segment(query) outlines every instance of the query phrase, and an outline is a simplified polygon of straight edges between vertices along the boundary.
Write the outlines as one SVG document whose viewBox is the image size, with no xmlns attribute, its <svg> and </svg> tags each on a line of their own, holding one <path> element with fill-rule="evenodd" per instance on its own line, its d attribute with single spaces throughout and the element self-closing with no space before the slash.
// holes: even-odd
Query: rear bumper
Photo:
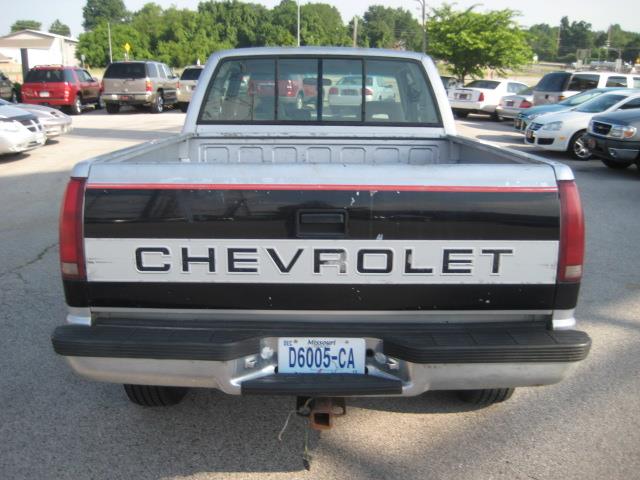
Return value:
<svg viewBox="0 0 640 480">
<path fill-rule="evenodd" d="M 114 103 L 122 105 L 137 105 L 148 104 L 154 101 L 155 97 L 153 92 L 147 92 L 145 93 L 103 93 L 102 97 L 103 103 Z"/>
<path fill-rule="evenodd" d="M 523 109 L 519 108 L 511 107 L 504 107 L 500 105 L 498 105 L 495 110 L 498 115 L 505 118 L 511 119 L 515 119 L 520 114 Z"/>
<path fill-rule="evenodd" d="M 470 113 L 495 113 L 497 105 L 490 105 L 479 102 L 470 101 L 454 100 L 450 100 L 450 105 L 452 109 L 466 111 Z"/>
<path fill-rule="evenodd" d="M 574 330 L 552 331 L 542 326 L 501 326 L 496 323 L 470 326 L 440 325 L 418 326 L 396 325 L 393 331 L 370 326 L 368 334 L 365 326 L 356 327 L 323 325 L 312 327 L 286 327 L 279 330 L 169 328 L 149 327 L 67 325 L 56 328 L 52 338 L 54 350 L 65 357 L 76 372 L 94 380 L 124 383 L 217 388 L 229 394 L 366 395 L 417 395 L 429 390 L 437 390 L 509 387 L 551 384 L 560 381 L 573 365 L 588 356 L 591 341 L 586 333 Z M 302 334 L 306 336 L 359 336 L 365 338 L 368 352 L 366 360 L 367 374 L 358 376 L 331 375 L 307 376 L 277 374 L 277 337 Z"/>
<path fill-rule="evenodd" d="M 63 98 L 55 98 L 43 97 L 45 98 L 37 97 L 23 98 L 22 102 L 26 104 L 38 105 L 49 106 L 56 106 L 60 107 L 69 106 L 73 105 L 75 97 Z"/>
</svg>

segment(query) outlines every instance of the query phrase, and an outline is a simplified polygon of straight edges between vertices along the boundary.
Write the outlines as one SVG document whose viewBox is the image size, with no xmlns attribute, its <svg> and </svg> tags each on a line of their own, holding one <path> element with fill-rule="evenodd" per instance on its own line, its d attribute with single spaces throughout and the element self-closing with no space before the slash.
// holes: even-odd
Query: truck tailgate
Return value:
<svg viewBox="0 0 640 480">
<path fill-rule="evenodd" d="M 87 263 L 87 282 L 66 281 L 67 299 L 72 306 L 200 309 L 291 310 L 551 310 L 555 305 L 559 237 L 559 197 L 552 168 L 545 165 L 493 165 L 491 178 L 468 165 L 378 167 L 370 165 L 322 165 L 321 175 L 314 165 L 194 165 L 172 166 L 172 177 L 162 177 L 162 168 L 146 169 L 146 165 L 121 165 L 116 179 L 108 165 L 93 165 L 85 193 L 84 244 Z"/>
</svg>

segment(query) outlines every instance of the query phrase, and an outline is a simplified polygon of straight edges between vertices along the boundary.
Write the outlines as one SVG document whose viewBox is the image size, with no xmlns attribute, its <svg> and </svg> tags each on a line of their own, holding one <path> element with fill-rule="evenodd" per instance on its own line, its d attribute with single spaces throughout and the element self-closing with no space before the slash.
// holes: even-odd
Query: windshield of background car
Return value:
<svg viewBox="0 0 640 480">
<path fill-rule="evenodd" d="M 183 71 L 181 76 L 180 79 L 183 80 L 197 80 L 199 77 L 203 69 L 199 68 L 188 68 Z"/>
<path fill-rule="evenodd" d="M 543 77 L 535 88 L 536 91 L 554 92 L 558 92 L 566 90 L 566 86 L 571 76 L 571 74 L 567 72 L 555 72 L 553 73 L 549 73 L 543 76 Z"/>
<path fill-rule="evenodd" d="M 495 89 L 499 86 L 500 82 L 496 81 L 480 80 L 475 80 L 464 86 L 467 87 L 472 88 L 491 89 Z"/>
<path fill-rule="evenodd" d="M 533 93 L 533 87 L 526 87 L 517 92 L 517 95 L 521 95 L 525 96 L 532 95 Z"/>
<path fill-rule="evenodd" d="M 579 93 L 568 98 L 558 103 L 561 105 L 570 106 L 576 106 L 599 96 L 606 92 L 599 90 L 590 90 L 585 92 Z"/>
<path fill-rule="evenodd" d="M 147 77 L 144 63 L 113 63 L 108 66 L 103 78 L 122 79 L 138 79 Z"/>
<path fill-rule="evenodd" d="M 208 86 L 198 120 L 198 124 L 233 123 L 298 123 L 311 122 L 327 124 L 335 123 L 352 124 L 413 124 L 423 126 L 441 126 L 441 121 L 432 90 L 420 64 L 411 60 L 335 57 L 256 57 L 243 59 L 228 59 L 221 62 Z"/>
<path fill-rule="evenodd" d="M 51 83 L 72 82 L 73 78 L 70 70 L 54 69 L 49 70 L 45 69 L 35 69 L 28 72 L 25 83 Z"/>
<path fill-rule="evenodd" d="M 614 105 L 628 97 L 623 95 L 605 94 L 584 103 L 574 110 L 576 111 L 586 113 L 596 113 L 603 112 Z"/>
</svg>

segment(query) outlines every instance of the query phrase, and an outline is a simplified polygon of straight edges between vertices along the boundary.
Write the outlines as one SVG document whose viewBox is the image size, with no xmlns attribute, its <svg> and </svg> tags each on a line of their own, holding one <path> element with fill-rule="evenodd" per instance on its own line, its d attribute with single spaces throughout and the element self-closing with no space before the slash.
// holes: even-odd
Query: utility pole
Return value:
<svg viewBox="0 0 640 480">
<path fill-rule="evenodd" d="M 421 7 L 421 14 L 423 34 L 422 43 L 422 53 L 426 53 L 427 34 L 426 31 L 426 0 L 416 0 L 419 4 Z"/>
<path fill-rule="evenodd" d="M 300 0 L 297 0 L 297 46 L 300 47 Z"/>
<path fill-rule="evenodd" d="M 354 18 L 353 37 L 353 47 L 356 48 L 357 46 L 357 40 L 358 20 L 358 16 L 355 16 Z"/>
<path fill-rule="evenodd" d="M 113 62 L 112 57 L 112 42 L 111 37 L 110 22 L 107 22 L 108 28 L 108 36 L 109 56 L 109 62 L 111 63 Z"/>
</svg>

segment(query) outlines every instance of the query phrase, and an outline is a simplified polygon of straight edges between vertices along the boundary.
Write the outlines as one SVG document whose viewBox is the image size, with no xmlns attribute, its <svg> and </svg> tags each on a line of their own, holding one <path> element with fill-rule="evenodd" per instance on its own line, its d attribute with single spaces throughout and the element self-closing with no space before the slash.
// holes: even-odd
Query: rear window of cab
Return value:
<svg viewBox="0 0 640 480">
<path fill-rule="evenodd" d="M 237 123 L 242 124 L 365 124 L 441 126 L 439 110 L 431 87 L 420 63 L 407 59 L 397 59 L 350 57 L 284 57 L 269 57 L 228 58 L 220 62 L 206 90 L 197 124 Z"/>
<path fill-rule="evenodd" d="M 183 80 L 197 80 L 199 77 L 203 69 L 201 68 L 186 68 L 182 73 L 180 79 Z"/>
</svg>

